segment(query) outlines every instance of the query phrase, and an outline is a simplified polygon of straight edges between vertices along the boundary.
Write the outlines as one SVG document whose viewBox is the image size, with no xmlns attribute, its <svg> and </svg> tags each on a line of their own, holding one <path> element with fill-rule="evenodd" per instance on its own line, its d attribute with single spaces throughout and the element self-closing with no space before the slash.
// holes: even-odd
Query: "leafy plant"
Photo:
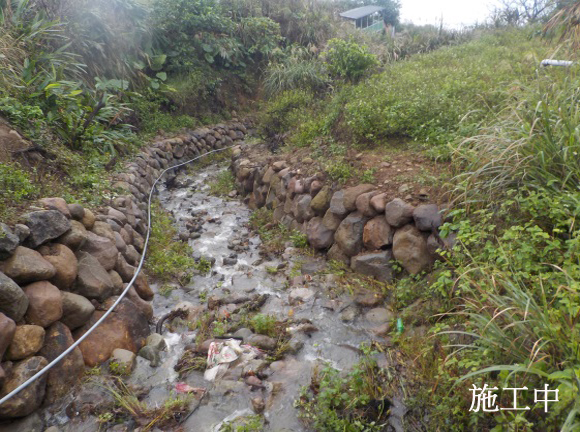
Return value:
<svg viewBox="0 0 580 432">
<path fill-rule="evenodd" d="M 338 77 L 346 79 L 355 82 L 359 81 L 370 69 L 378 64 L 376 56 L 370 53 L 367 47 L 363 45 L 362 46 L 357 43 L 351 38 L 347 40 L 339 39 L 334 38 L 328 42 L 328 49 L 325 54 L 325 61 L 328 67 L 330 73 Z"/>
</svg>

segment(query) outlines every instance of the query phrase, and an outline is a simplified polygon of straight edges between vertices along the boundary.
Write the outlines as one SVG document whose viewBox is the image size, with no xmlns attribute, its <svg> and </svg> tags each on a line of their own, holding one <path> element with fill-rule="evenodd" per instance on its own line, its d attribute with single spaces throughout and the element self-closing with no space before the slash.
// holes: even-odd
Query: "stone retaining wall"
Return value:
<svg viewBox="0 0 580 432">
<path fill-rule="evenodd" d="M 233 122 L 194 130 L 177 137 L 156 142 L 142 150 L 113 181 L 113 187 L 126 193 L 111 200 L 110 205 L 94 212 L 77 204 L 67 204 L 63 198 L 46 198 L 39 200 L 39 206 L 21 217 L 21 223 L 11 227 L 0 222 L 0 366 L 0 398 L 32 376 L 66 349 L 103 315 L 133 276 L 143 251 L 147 225 L 147 198 L 152 184 L 163 169 L 215 149 L 224 148 L 244 139 L 246 128 L 241 122 Z M 85 366 L 93 367 L 107 360 L 116 348 L 138 352 L 146 343 L 153 311 L 150 302 L 154 295 L 144 274 L 140 273 L 131 289 L 112 314 L 64 360 L 40 379 L 0 407 L 0 419 L 26 416 L 43 404 L 52 403 L 67 392 L 83 374 Z M 177 173 L 169 171 L 166 176 L 170 179 Z"/>
<path fill-rule="evenodd" d="M 266 207 L 273 210 L 273 218 L 287 227 L 306 234 L 310 245 L 317 250 L 325 251 L 330 259 L 339 260 L 350 266 L 354 271 L 387 282 L 393 279 L 392 261 L 396 260 L 411 274 L 417 274 L 429 270 L 438 257 L 438 249 L 451 247 L 452 238 L 442 239 L 439 235 L 439 228 L 443 221 L 445 207 L 430 203 L 422 196 L 423 202 L 415 206 L 409 202 L 417 200 L 409 196 L 404 199 L 390 196 L 373 184 L 362 184 L 345 188 L 335 186 L 321 173 L 307 177 L 300 174 L 305 169 L 299 165 L 291 166 L 284 160 L 279 160 L 274 156 L 266 158 L 244 146 L 234 152 L 232 165 L 238 188 L 245 194 L 247 203 L 254 208 Z"/>
</svg>

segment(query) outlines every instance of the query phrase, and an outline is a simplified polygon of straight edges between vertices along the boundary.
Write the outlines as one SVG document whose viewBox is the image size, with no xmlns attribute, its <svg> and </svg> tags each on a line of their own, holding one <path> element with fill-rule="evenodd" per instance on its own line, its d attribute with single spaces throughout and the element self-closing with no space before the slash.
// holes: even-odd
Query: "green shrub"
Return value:
<svg viewBox="0 0 580 432">
<path fill-rule="evenodd" d="M 287 131 L 289 127 L 298 123 L 300 119 L 304 118 L 304 110 L 313 102 L 313 95 L 307 91 L 301 90 L 291 90 L 282 93 L 270 102 L 267 106 L 261 121 L 260 126 L 261 133 L 270 137 Z"/>
<path fill-rule="evenodd" d="M 3 201 L 5 200 L 9 202 L 17 202 L 23 199 L 35 195 L 36 189 L 33 184 L 28 173 L 24 171 L 14 164 L 8 164 L 0 163 L 0 196 Z"/>
<path fill-rule="evenodd" d="M 328 49 L 325 54 L 326 62 L 330 73 L 335 76 L 355 82 L 361 79 L 370 69 L 378 64 L 376 56 L 370 53 L 367 46 L 360 45 L 351 38 L 347 40 L 339 39 L 331 39 L 328 43 Z"/>
</svg>

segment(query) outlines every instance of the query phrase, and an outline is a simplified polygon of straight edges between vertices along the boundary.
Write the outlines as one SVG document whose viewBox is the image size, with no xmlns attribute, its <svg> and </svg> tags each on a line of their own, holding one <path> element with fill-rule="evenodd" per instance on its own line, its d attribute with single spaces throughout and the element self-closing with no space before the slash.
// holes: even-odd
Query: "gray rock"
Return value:
<svg viewBox="0 0 580 432">
<path fill-rule="evenodd" d="M 90 318 L 95 309 L 92 303 L 86 298 L 80 295 L 68 292 L 61 291 L 62 304 L 63 308 L 63 314 L 61 321 L 72 330 L 73 330 L 85 324 Z"/>
<path fill-rule="evenodd" d="M 411 222 L 413 218 L 413 213 L 414 209 L 413 206 L 407 203 L 399 198 L 396 198 L 385 205 L 385 216 L 387 223 L 393 227 L 397 228 Z"/>
<path fill-rule="evenodd" d="M 373 190 L 375 186 L 371 184 L 361 184 L 344 190 L 343 199 L 343 205 L 346 210 L 350 212 L 357 210 L 356 201 L 359 196 Z"/>
<path fill-rule="evenodd" d="M 0 260 L 4 260 L 10 257 L 20 243 L 20 238 L 5 224 L 0 222 Z"/>
<path fill-rule="evenodd" d="M 74 291 L 79 294 L 90 299 L 95 299 L 102 301 L 111 296 L 114 285 L 109 275 L 105 269 L 96 258 L 86 252 L 81 251 L 77 253 L 78 263 L 78 274 L 76 282 L 74 286 Z"/>
<path fill-rule="evenodd" d="M 394 319 L 394 313 L 386 308 L 374 308 L 367 312 L 365 316 L 366 320 L 373 324 L 378 325 L 390 322 Z"/>
<path fill-rule="evenodd" d="M 382 251 L 380 252 L 375 252 L 359 254 L 351 258 L 351 268 L 357 273 L 372 277 L 382 282 L 390 282 L 393 278 L 390 262 L 392 259 L 392 251 Z"/>
<path fill-rule="evenodd" d="M 350 211 L 345 208 L 344 201 L 344 190 L 339 190 L 333 194 L 331 200 L 330 199 L 329 211 L 341 218 L 344 218 Z"/>
<path fill-rule="evenodd" d="M 272 338 L 265 335 L 257 334 L 253 334 L 255 335 L 250 336 L 246 342 L 248 344 L 259 348 L 265 350 L 271 350 L 275 349 L 276 345 L 276 340 Z"/>
<path fill-rule="evenodd" d="M 132 371 L 135 365 L 136 361 L 136 357 L 135 353 L 124 349 L 119 348 L 114 350 L 113 351 L 110 359 L 110 363 L 115 363 L 120 366 L 121 369 L 128 374 Z"/>
<path fill-rule="evenodd" d="M 308 239 L 309 244 L 314 248 L 320 250 L 329 248 L 333 244 L 334 240 L 334 231 L 327 228 L 323 223 L 323 219 L 319 217 L 313 217 L 308 223 L 306 228 L 306 232 Z"/>
<path fill-rule="evenodd" d="M 30 234 L 30 230 L 27 225 L 21 224 L 16 224 L 13 231 L 15 235 L 19 238 L 20 243 L 24 242 L 24 241 Z"/>
<path fill-rule="evenodd" d="M 364 227 L 368 219 L 358 212 L 355 212 L 346 217 L 339 226 L 334 236 L 335 241 L 346 255 L 350 257 L 355 255 L 361 252 L 363 247 L 363 235 Z"/>
<path fill-rule="evenodd" d="M 314 216 L 314 212 L 312 210 L 310 206 L 312 198 L 308 193 L 303 195 L 298 195 L 294 200 L 293 213 L 299 223 L 310 220 Z"/>
<path fill-rule="evenodd" d="M 337 215 L 333 213 L 329 210 L 327 210 L 322 220 L 322 225 L 323 223 L 324 227 L 332 231 L 337 231 L 338 227 L 344 218 Z"/>
<path fill-rule="evenodd" d="M 347 255 L 345 253 L 337 243 L 336 243 L 332 245 L 332 247 L 328 250 L 327 255 L 328 259 L 344 263 L 344 264 L 349 265 L 350 263 L 350 257 Z"/>
<path fill-rule="evenodd" d="M 92 229 L 90 231 L 98 236 L 107 238 L 113 242 L 114 243 L 115 242 L 115 238 L 113 229 L 112 229 L 111 225 L 106 222 L 100 221 L 96 221 Z"/>
<path fill-rule="evenodd" d="M 146 359 L 150 361 L 150 366 L 153 367 L 157 367 L 159 366 L 161 361 L 159 351 L 153 347 L 147 345 L 142 348 L 139 351 L 138 355 L 141 357 Z"/>
<path fill-rule="evenodd" d="M 157 333 L 152 333 L 147 337 L 146 342 L 146 346 L 150 346 L 159 351 L 162 351 L 168 348 L 165 340 L 162 335 L 161 335 Z"/>
<path fill-rule="evenodd" d="M 233 336 L 238 337 L 242 337 L 245 343 L 253 334 L 253 333 L 250 329 L 246 328 L 239 328 L 233 335 Z"/>
<path fill-rule="evenodd" d="M 16 322 L 20 321 L 26 312 L 28 305 L 28 298 L 19 286 L 11 279 L 4 274 L 0 272 L 0 311 Z"/>
<path fill-rule="evenodd" d="M 48 241 L 59 237 L 68 231 L 71 227 L 71 223 L 64 214 L 56 210 L 48 210 L 44 211 L 36 211 L 24 215 L 25 223 L 30 229 L 30 234 L 25 241 L 25 245 L 35 248 Z"/>
<path fill-rule="evenodd" d="M 442 219 L 441 214 L 437 205 L 433 204 L 424 204 L 416 207 L 413 212 L 413 217 L 415 224 L 418 229 L 422 231 L 426 231 L 430 232 L 436 230 L 440 227 L 442 223 Z"/>
<path fill-rule="evenodd" d="M 79 204 L 74 203 L 72 204 L 68 204 L 68 208 L 72 218 L 79 221 L 83 219 L 85 212 L 85 210 L 83 206 Z"/>
</svg>

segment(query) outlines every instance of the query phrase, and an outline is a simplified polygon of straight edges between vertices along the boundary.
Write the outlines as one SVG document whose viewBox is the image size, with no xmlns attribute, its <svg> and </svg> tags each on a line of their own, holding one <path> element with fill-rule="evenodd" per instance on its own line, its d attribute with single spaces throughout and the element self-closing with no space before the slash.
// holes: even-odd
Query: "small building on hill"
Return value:
<svg viewBox="0 0 580 432">
<path fill-rule="evenodd" d="M 372 31 L 381 31 L 384 27 L 382 13 L 381 13 L 385 8 L 378 6 L 363 6 L 340 13 L 338 15 L 347 20 L 352 22 L 355 27 L 360 29 Z"/>
</svg>

